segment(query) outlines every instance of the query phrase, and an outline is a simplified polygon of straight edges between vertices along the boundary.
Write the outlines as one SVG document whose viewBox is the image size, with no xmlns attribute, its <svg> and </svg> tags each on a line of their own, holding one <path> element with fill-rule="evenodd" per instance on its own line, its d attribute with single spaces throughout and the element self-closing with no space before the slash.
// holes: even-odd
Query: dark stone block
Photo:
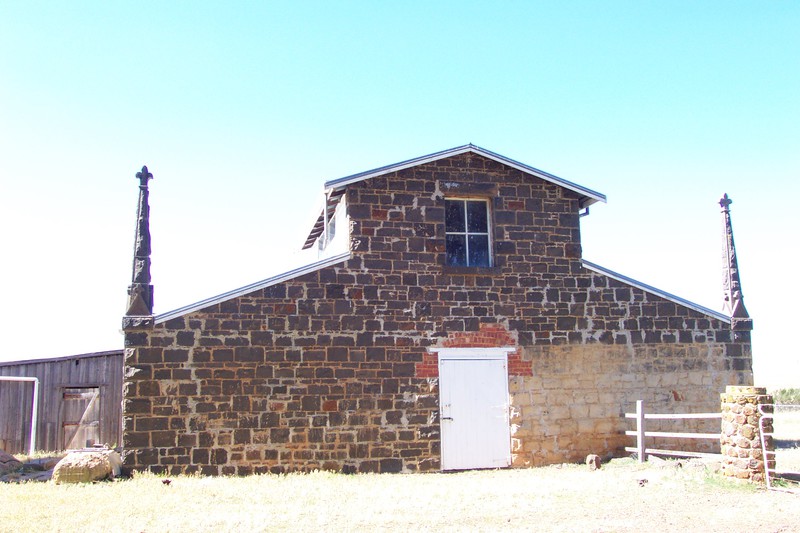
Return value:
<svg viewBox="0 0 800 533">
<path fill-rule="evenodd" d="M 349 352 L 348 348 L 344 347 L 336 347 L 332 346 L 327 348 L 326 353 L 326 357 L 327 361 L 336 362 L 343 362 L 348 360 L 348 356 Z"/>
<path fill-rule="evenodd" d="M 495 244 L 495 248 L 496 254 L 513 254 L 517 253 L 516 244 L 512 241 L 502 241 Z"/>
<path fill-rule="evenodd" d="M 248 429 L 236 429 L 233 433 L 233 440 L 234 444 L 247 444 L 251 443 L 252 439 L 251 431 Z"/>
<path fill-rule="evenodd" d="M 380 460 L 380 473 L 398 473 L 402 472 L 403 468 L 403 460 L 396 458 L 386 458 Z"/>
<path fill-rule="evenodd" d="M 210 459 L 211 464 L 217 465 L 226 464 L 228 460 L 228 453 L 226 449 L 220 448 L 216 448 L 211 450 L 211 455 Z"/>
<path fill-rule="evenodd" d="M 145 449 L 140 449 L 136 450 L 136 462 L 140 465 L 158 465 L 158 451 L 153 448 L 147 448 Z M 154 471 L 152 467 L 151 466 L 151 471 Z"/>
<path fill-rule="evenodd" d="M 149 433 L 145 432 L 125 431 L 123 437 L 123 446 L 126 448 L 146 448 L 150 446 Z"/>
<path fill-rule="evenodd" d="M 186 349 L 168 349 L 163 351 L 163 356 L 164 362 L 169 363 L 179 363 L 188 362 L 189 356 L 189 351 Z"/>
<path fill-rule="evenodd" d="M 125 347 L 143 346 L 147 346 L 148 337 L 148 333 L 144 332 L 126 332 L 124 338 Z"/>
<path fill-rule="evenodd" d="M 645 335 L 644 342 L 648 344 L 656 344 L 662 342 L 661 336 L 661 332 L 657 331 L 645 331 L 644 333 Z"/>
<path fill-rule="evenodd" d="M 251 406 L 249 396 L 234 396 L 232 399 L 232 409 L 238 412 L 245 411 L 249 411 Z"/>
<path fill-rule="evenodd" d="M 152 407 L 150 399 L 125 399 L 123 403 L 123 414 L 150 414 Z"/>
<path fill-rule="evenodd" d="M 394 377 L 413 377 L 415 374 L 416 367 L 415 363 L 397 363 L 393 365 L 393 373 Z"/>
<path fill-rule="evenodd" d="M 561 331 L 570 331 L 575 329 L 577 321 L 576 317 L 558 317 L 556 321 L 557 323 L 557 329 Z"/>
<path fill-rule="evenodd" d="M 272 299 L 279 299 L 286 298 L 286 284 L 276 284 L 263 289 L 263 294 L 265 298 Z"/>
<path fill-rule="evenodd" d="M 234 348 L 234 360 L 241 362 L 259 362 L 263 363 L 265 360 L 265 355 L 263 347 L 245 346 Z"/>
<path fill-rule="evenodd" d="M 135 419 L 135 430 L 137 431 L 144 432 L 156 430 L 167 430 L 169 425 L 168 419 L 160 417 L 139 417 Z"/>
<path fill-rule="evenodd" d="M 250 344 L 254 346 L 268 346 L 272 345 L 273 340 L 273 336 L 272 332 L 268 331 L 252 331 L 250 334 Z"/>
<path fill-rule="evenodd" d="M 330 284 L 326 286 L 326 298 L 331 299 L 345 298 L 345 286 L 338 284 Z"/>
<path fill-rule="evenodd" d="M 289 442 L 290 433 L 290 429 L 286 428 L 275 428 L 270 430 L 270 442 L 275 443 L 285 443 Z"/>
<path fill-rule="evenodd" d="M 582 246 L 578 243 L 566 243 L 564 246 L 564 256 L 568 258 L 579 259 L 582 255 Z"/>
<path fill-rule="evenodd" d="M 313 395 L 309 395 L 301 397 L 301 409 L 304 411 L 319 411 L 321 407 L 321 401 L 319 396 Z"/>
<path fill-rule="evenodd" d="M 210 459 L 210 454 L 208 449 L 198 448 L 192 449 L 192 463 L 199 465 L 208 464 Z"/>
<path fill-rule="evenodd" d="M 176 317 L 178 318 L 171 319 L 164 323 L 164 328 L 168 330 L 182 330 L 186 329 L 185 317 Z"/>
<path fill-rule="evenodd" d="M 149 363 L 159 363 L 163 362 L 163 348 L 138 348 L 137 353 L 136 362 L 140 364 Z"/>
<path fill-rule="evenodd" d="M 167 431 L 153 431 L 151 434 L 151 442 L 153 447 L 175 447 L 176 443 L 176 432 L 169 430 Z"/>
<path fill-rule="evenodd" d="M 380 465 L 378 461 L 362 461 L 358 467 L 358 473 L 380 473 Z"/>
<path fill-rule="evenodd" d="M 612 333 L 608 331 L 605 331 L 600 334 L 598 341 L 604 344 L 613 344 L 614 342 L 614 338 Z"/>
<path fill-rule="evenodd" d="M 213 349 L 211 352 L 211 360 L 214 362 L 229 362 L 233 361 L 233 349 L 224 348 L 222 349 Z"/>
</svg>

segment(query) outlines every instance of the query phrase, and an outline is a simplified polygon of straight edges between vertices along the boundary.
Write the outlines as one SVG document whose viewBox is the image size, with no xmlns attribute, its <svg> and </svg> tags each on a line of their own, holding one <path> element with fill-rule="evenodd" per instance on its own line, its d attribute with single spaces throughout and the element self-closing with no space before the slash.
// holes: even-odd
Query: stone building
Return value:
<svg viewBox="0 0 800 533">
<path fill-rule="evenodd" d="M 234 474 L 320 469 L 348 472 L 405 472 L 536 465 L 579 460 L 589 453 L 618 455 L 629 442 L 622 414 L 641 398 L 662 412 L 716 411 L 724 386 L 752 384 L 750 322 L 745 312 L 731 318 L 590 263 L 581 257 L 580 220 L 591 204 L 606 201 L 602 194 L 471 144 L 325 183 L 326 203 L 304 246 L 320 248 L 320 260 L 301 268 L 162 315 L 152 316 L 146 168 L 142 171 L 136 259 L 129 312 L 125 318 L 124 457 L 126 468 L 175 473 Z M 741 300 L 736 269 L 729 267 L 733 282 L 726 285 L 730 298 Z"/>
</svg>

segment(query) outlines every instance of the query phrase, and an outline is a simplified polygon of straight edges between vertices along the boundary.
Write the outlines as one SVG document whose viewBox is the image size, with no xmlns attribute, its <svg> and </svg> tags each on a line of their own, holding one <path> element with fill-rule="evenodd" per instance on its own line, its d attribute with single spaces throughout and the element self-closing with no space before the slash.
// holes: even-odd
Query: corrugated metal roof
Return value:
<svg viewBox="0 0 800 533">
<path fill-rule="evenodd" d="M 350 258 L 350 251 L 302 266 L 292 270 L 216 296 L 155 316 L 155 323 L 158 324 L 219 303 L 292 279 L 345 261 Z"/>
<path fill-rule="evenodd" d="M 607 276 L 613 279 L 640 289 L 660 297 L 714 318 L 730 324 L 732 319 L 729 316 L 661 290 L 613 271 L 600 266 L 584 259 L 582 263 L 585 268 Z"/>
<path fill-rule="evenodd" d="M 326 182 L 324 186 L 329 197 L 327 208 L 329 218 L 348 185 L 379 176 L 469 152 L 477 154 L 578 193 L 581 197 L 581 207 L 587 207 L 599 201 L 606 202 L 606 196 L 600 193 L 517 161 L 472 144 L 461 146 L 415 158 Z M 303 250 L 311 247 L 324 229 L 324 216 L 322 210 L 304 244 Z"/>
</svg>

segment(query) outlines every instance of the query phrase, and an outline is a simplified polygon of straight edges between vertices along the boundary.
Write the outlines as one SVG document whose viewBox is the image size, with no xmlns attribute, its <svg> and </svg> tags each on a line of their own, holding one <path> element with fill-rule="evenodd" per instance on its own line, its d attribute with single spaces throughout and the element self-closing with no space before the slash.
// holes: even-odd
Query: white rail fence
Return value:
<svg viewBox="0 0 800 533">
<path fill-rule="evenodd" d="M 626 431 L 625 435 L 636 436 L 636 447 L 625 447 L 625 451 L 635 452 L 639 462 L 645 462 L 647 454 L 683 457 L 720 458 L 720 454 L 689 451 L 649 448 L 645 447 L 645 438 L 650 437 L 685 439 L 708 439 L 720 441 L 720 432 L 712 433 L 680 432 L 647 431 L 645 425 L 646 420 L 670 420 L 693 419 L 721 419 L 721 412 L 711 413 L 668 414 L 645 413 L 643 400 L 636 400 L 636 413 L 625 413 L 625 418 L 636 419 L 636 431 Z"/>
<path fill-rule="evenodd" d="M 767 489 L 770 490 L 800 494 L 800 485 L 796 484 L 800 476 L 800 472 L 790 471 L 786 470 L 778 471 L 776 468 L 777 463 L 776 458 L 778 454 L 775 446 L 767 446 L 767 439 L 773 439 L 775 434 L 774 429 L 774 422 L 776 406 L 774 405 L 759 405 L 759 411 L 761 415 L 759 421 L 762 450 L 764 454 L 765 476 Z M 775 479 L 782 479 L 788 486 L 775 486 Z M 793 482 L 788 482 L 785 480 L 792 480 Z"/>
</svg>

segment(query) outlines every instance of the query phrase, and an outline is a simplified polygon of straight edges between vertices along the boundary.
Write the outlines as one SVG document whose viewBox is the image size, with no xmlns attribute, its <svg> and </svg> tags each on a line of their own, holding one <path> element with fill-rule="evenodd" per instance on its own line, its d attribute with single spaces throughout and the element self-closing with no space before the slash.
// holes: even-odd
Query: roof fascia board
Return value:
<svg viewBox="0 0 800 533">
<path fill-rule="evenodd" d="M 433 162 L 444 158 L 462 154 L 470 151 L 470 145 L 464 145 L 458 147 L 422 156 L 397 163 L 392 164 L 325 182 L 324 187 L 327 190 L 339 189 L 351 184 L 371 178 L 398 171 L 408 168 Z"/>
<path fill-rule="evenodd" d="M 351 253 L 349 251 L 312 263 L 308 264 L 286 272 L 222 294 L 155 316 L 155 323 L 159 324 L 187 314 L 249 293 L 258 290 L 314 272 L 323 268 L 344 262 L 351 257 Z"/>
<path fill-rule="evenodd" d="M 606 202 L 605 195 L 522 163 L 474 145 L 468 144 L 386 166 L 326 182 L 324 186 L 326 190 L 339 189 L 360 181 L 413 167 L 469 152 L 478 154 L 526 173 L 530 174 L 578 193 L 586 197 L 587 201 L 584 206 L 588 206 L 596 202 Z"/>
<path fill-rule="evenodd" d="M 118 349 L 116 350 L 112 350 L 65 356 L 62 356 L 50 358 L 43 358 L 0 362 L 0 367 L 36 364 L 44 363 L 61 362 L 82 359 L 95 358 L 100 357 L 119 356 L 123 355 L 123 349 Z"/>
<path fill-rule="evenodd" d="M 584 259 L 583 258 L 582 263 L 585 268 L 604 275 L 621 282 L 632 286 L 698 312 L 712 317 L 729 324 L 731 323 L 731 318 L 724 314 L 679 297 L 623 275 L 600 266 Z"/>
</svg>

